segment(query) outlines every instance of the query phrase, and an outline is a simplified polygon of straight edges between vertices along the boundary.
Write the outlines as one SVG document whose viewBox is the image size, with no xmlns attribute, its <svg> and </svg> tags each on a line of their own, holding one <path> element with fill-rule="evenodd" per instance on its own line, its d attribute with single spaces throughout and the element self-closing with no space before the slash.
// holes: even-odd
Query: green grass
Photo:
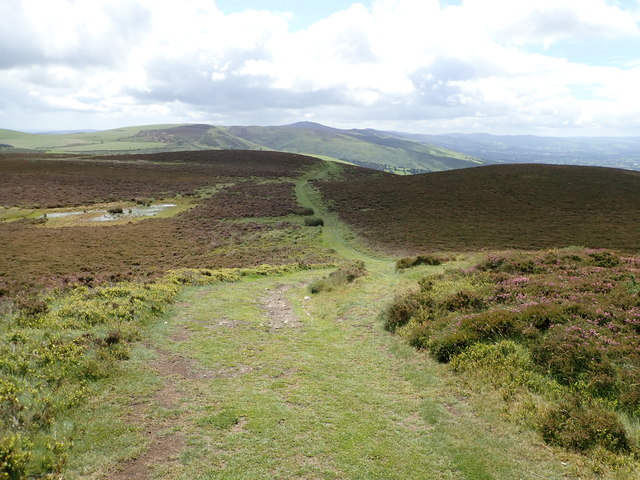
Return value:
<svg viewBox="0 0 640 480">
<path fill-rule="evenodd" d="M 248 279 L 239 284 L 189 289 L 179 297 L 180 310 L 154 327 L 154 347 L 181 355 L 212 375 L 210 380 L 181 379 L 179 387 L 183 393 L 175 426 L 186 436 L 181 464 L 172 478 L 366 478 L 377 479 L 448 478 L 561 478 L 562 467 L 547 453 L 533 448 L 516 432 L 500 424 L 502 437 L 490 433 L 487 424 L 470 413 L 452 415 L 445 407 L 451 399 L 451 381 L 440 366 L 409 350 L 382 333 L 375 317 L 388 285 L 376 279 L 360 279 L 347 291 L 328 294 L 307 301 L 303 284 L 310 276 L 304 273 L 278 278 Z M 303 326 L 272 330 L 264 310 L 263 300 L 276 285 L 291 285 L 287 294 Z M 531 474 L 527 455 L 544 455 Z M 172 334 L 188 331 L 187 340 L 171 341 Z"/>
</svg>

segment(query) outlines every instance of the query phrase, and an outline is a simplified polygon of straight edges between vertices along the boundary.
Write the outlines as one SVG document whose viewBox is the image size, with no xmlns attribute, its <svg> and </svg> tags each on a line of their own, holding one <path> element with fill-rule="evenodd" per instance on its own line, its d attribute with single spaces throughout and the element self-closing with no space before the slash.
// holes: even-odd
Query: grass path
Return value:
<svg viewBox="0 0 640 480">
<path fill-rule="evenodd" d="M 149 362 L 160 383 L 138 412 L 138 422 L 147 434 L 131 460 L 109 468 L 102 478 L 121 478 L 129 470 L 129 478 L 188 479 L 544 479 L 574 478 L 556 455 L 533 436 L 497 419 L 487 420 L 476 414 L 473 402 L 446 369 L 383 331 L 377 315 L 398 289 L 407 288 L 419 274 L 437 273 L 444 267 L 422 267 L 411 274 L 394 274 L 392 261 L 353 246 L 347 230 L 321 204 L 306 180 L 331 173 L 336 167 L 329 163 L 323 170 L 310 173 L 296 188 L 300 201 L 324 218 L 323 243 L 346 258 L 365 261 L 369 274 L 338 292 L 325 292 L 311 297 L 305 285 L 328 271 L 302 272 L 276 277 L 247 278 L 237 283 L 184 289 L 173 311 L 154 326 L 145 353 L 156 358 Z"/>
<path fill-rule="evenodd" d="M 505 428 L 503 438 L 496 438 L 492 426 L 475 417 L 463 399 L 455 397 L 455 385 L 448 384 L 441 366 L 406 348 L 382 332 L 375 317 L 385 285 L 365 279 L 351 291 L 309 298 L 303 283 L 308 280 L 308 272 L 283 277 L 253 279 L 234 284 L 185 290 L 175 314 L 155 328 L 154 347 L 184 358 L 190 372 L 169 375 L 180 396 L 174 405 L 157 404 L 148 414 L 163 421 L 164 435 L 185 442 L 179 461 L 156 462 L 156 455 L 146 478 L 294 479 L 356 479 L 561 478 L 559 464 L 541 462 L 531 473 L 531 455 L 540 455 L 545 449 L 532 449 L 517 433 Z M 166 419 L 171 419 L 173 428 L 167 428 Z"/>
</svg>

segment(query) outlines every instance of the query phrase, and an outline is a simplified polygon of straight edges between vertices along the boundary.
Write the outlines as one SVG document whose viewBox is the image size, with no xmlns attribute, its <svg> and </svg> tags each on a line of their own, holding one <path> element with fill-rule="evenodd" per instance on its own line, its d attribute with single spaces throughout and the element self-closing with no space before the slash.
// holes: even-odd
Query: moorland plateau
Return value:
<svg viewBox="0 0 640 480">
<path fill-rule="evenodd" d="M 406 176 L 301 155 L 258 150 L 278 132 L 259 130 L 247 132 L 203 126 L 170 126 L 141 133 L 140 144 L 166 144 L 198 134 L 196 143 L 234 141 L 233 150 L 103 154 L 83 150 L 89 143 L 63 144 L 57 152 L 36 152 L 33 136 L 0 154 L 0 463 L 0 478 L 219 479 L 421 479 L 634 479 L 640 474 L 640 173 L 607 168 L 539 165 L 496 165 Z M 369 145 L 400 149 L 398 139 L 360 131 L 341 141 L 370 135 Z M 121 141 L 122 131 L 109 139 L 98 133 L 91 145 Z M 475 158 L 447 155 L 477 166 Z"/>
</svg>

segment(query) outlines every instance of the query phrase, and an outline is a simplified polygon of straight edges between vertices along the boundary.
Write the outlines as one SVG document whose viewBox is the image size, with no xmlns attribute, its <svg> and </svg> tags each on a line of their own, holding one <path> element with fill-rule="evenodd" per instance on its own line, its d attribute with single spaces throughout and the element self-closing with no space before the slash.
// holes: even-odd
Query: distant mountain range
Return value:
<svg viewBox="0 0 640 480">
<path fill-rule="evenodd" d="M 274 150 L 311 155 L 330 160 L 335 160 L 396 173 L 419 173 L 456 169 L 492 163 L 545 163 L 606 166 L 640 170 L 640 137 L 602 138 L 571 138 L 520 136 L 496 136 L 485 134 L 464 134 L 430 135 L 380 131 L 371 129 L 338 129 L 311 122 L 301 122 L 290 125 L 278 126 L 214 126 L 205 124 L 155 125 L 131 127 L 102 131 L 50 132 L 44 134 L 25 133 L 9 130 L 0 130 L 0 150 L 30 150 L 65 153 L 147 153 L 167 151 L 222 149 Z"/>
</svg>

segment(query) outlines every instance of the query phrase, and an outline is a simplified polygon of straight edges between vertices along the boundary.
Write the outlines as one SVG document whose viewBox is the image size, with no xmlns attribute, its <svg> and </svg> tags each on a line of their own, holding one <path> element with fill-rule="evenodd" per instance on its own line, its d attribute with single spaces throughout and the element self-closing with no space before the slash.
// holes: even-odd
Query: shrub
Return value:
<svg viewBox="0 0 640 480">
<path fill-rule="evenodd" d="M 407 340 L 410 345 L 418 349 L 423 349 L 428 348 L 430 342 L 431 334 L 431 326 L 425 323 L 422 323 L 417 326 L 411 330 L 407 336 Z"/>
<path fill-rule="evenodd" d="M 304 222 L 306 227 L 307 226 L 312 226 L 314 227 L 319 226 L 323 226 L 324 222 L 322 218 L 318 217 L 305 217 Z"/>
<path fill-rule="evenodd" d="M 482 298 L 470 292 L 459 291 L 454 294 L 449 296 L 443 300 L 440 304 L 443 309 L 451 312 L 465 310 L 474 310 L 476 311 L 485 308 L 485 303 Z"/>
<path fill-rule="evenodd" d="M 565 306 L 561 304 L 534 304 L 521 311 L 518 316 L 521 322 L 525 327 L 529 327 L 535 329 L 535 333 L 548 330 L 552 324 L 564 323 L 567 317 Z"/>
<path fill-rule="evenodd" d="M 20 448 L 20 440 L 19 436 L 13 435 L 0 438 L 0 479 L 5 480 L 19 480 L 27 478 L 26 466 L 31 456 L 29 452 L 25 451 Z"/>
<path fill-rule="evenodd" d="M 440 362 L 449 362 L 453 356 L 458 354 L 471 345 L 479 340 L 472 332 L 464 330 L 454 330 L 439 337 L 432 338 L 430 348 L 432 355 Z"/>
<path fill-rule="evenodd" d="M 615 414 L 592 401 L 584 400 L 574 395 L 547 411 L 540 420 L 538 427 L 543 438 L 548 444 L 561 446 L 574 451 L 585 451 L 600 446 L 615 453 L 628 453 L 631 449 L 631 444 L 623 425 Z"/>
<path fill-rule="evenodd" d="M 443 262 L 439 257 L 432 255 L 420 255 L 413 257 L 405 257 L 401 258 L 396 261 L 396 270 L 404 269 L 409 268 L 420 265 L 428 265 L 435 266 L 439 265 Z"/>
<path fill-rule="evenodd" d="M 356 279 L 366 274 L 366 270 L 362 261 L 356 261 L 348 264 L 333 272 L 328 276 L 311 283 L 309 287 L 311 293 L 318 293 L 322 291 L 332 291 L 340 287 L 352 282 Z"/>
<path fill-rule="evenodd" d="M 425 296 L 418 293 L 397 296 L 392 302 L 384 311 L 382 315 L 384 320 L 384 327 L 386 331 L 395 332 L 398 328 L 407 324 L 412 317 L 418 313 L 422 308 L 431 307 L 434 303 L 431 297 Z"/>
<path fill-rule="evenodd" d="M 533 386 L 533 379 L 535 375 L 532 371 L 533 367 L 529 352 L 525 347 L 511 340 L 504 340 L 491 344 L 479 343 L 469 347 L 463 352 L 451 358 L 451 365 L 455 372 L 465 372 L 490 384 L 495 387 L 506 388 L 513 386 Z"/>
<path fill-rule="evenodd" d="M 488 256 L 484 263 L 470 268 L 421 279 L 418 291 L 395 299 L 384 312 L 385 328 L 393 332 L 401 328 L 400 334 L 415 348 L 427 348 L 438 361 L 451 363 L 454 369 L 482 384 L 497 388 L 510 409 L 528 408 L 530 412 L 516 415 L 540 430 L 547 442 L 577 451 L 606 449 L 617 454 L 630 452 L 634 447 L 613 409 L 619 409 L 635 418 L 640 414 L 640 356 L 638 350 L 640 327 L 640 284 L 636 279 L 639 262 L 635 257 L 620 258 L 611 252 L 574 249 L 532 253 L 510 253 Z M 404 266 L 412 263 L 414 259 L 400 259 L 397 265 Z"/>
<path fill-rule="evenodd" d="M 621 407 L 625 409 L 635 416 L 640 417 L 640 358 L 634 364 L 630 362 L 630 364 L 626 365 L 621 369 L 619 379 L 619 390 L 620 388 L 619 400 Z"/>
<path fill-rule="evenodd" d="M 49 305 L 46 299 L 34 295 L 24 294 L 15 298 L 14 303 L 17 308 L 25 315 L 30 317 L 46 314 L 49 310 Z"/>
<path fill-rule="evenodd" d="M 297 215 L 308 216 L 313 216 L 315 213 L 314 209 L 309 207 L 303 207 L 299 209 L 298 209 L 293 212 Z"/>
<path fill-rule="evenodd" d="M 589 257 L 592 259 L 593 265 L 601 267 L 614 267 L 620 264 L 620 259 L 609 251 L 597 251 L 589 253 Z"/>
<path fill-rule="evenodd" d="M 585 338 L 585 329 L 572 325 L 568 327 L 558 326 L 551 329 L 540 342 L 532 346 L 532 354 L 535 362 L 547 371 L 562 384 L 570 385 L 584 379 L 588 382 L 589 375 L 603 374 L 612 375 L 611 363 L 603 352 L 589 337 Z"/>
</svg>

